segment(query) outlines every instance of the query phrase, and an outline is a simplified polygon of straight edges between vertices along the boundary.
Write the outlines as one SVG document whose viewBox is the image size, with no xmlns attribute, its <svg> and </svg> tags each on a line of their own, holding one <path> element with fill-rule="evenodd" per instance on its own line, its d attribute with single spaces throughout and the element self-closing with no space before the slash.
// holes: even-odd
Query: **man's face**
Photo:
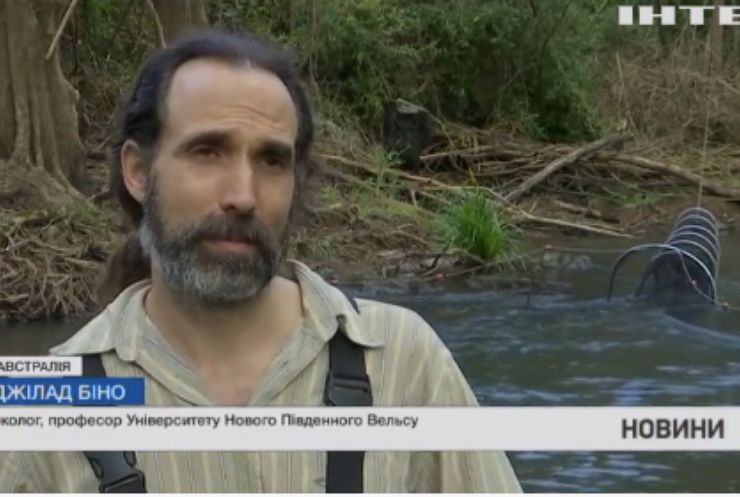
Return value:
<svg viewBox="0 0 740 497">
<path fill-rule="evenodd" d="M 226 306 L 246 301 L 258 293 L 277 273 L 287 236 L 294 186 L 294 145 L 298 126 L 295 108 L 287 89 L 276 76 L 256 68 L 230 66 L 219 62 L 201 59 L 184 64 L 175 74 L 166 101 L 165 124 L 154 161 L 147 172 L 137 174 L 142 181 L 131 181 L 142 200 L 145 215 L 139 233 L 142 245 L 168 286 L 177 294 L 194 303 L 211 306 Z"/>
</svg>

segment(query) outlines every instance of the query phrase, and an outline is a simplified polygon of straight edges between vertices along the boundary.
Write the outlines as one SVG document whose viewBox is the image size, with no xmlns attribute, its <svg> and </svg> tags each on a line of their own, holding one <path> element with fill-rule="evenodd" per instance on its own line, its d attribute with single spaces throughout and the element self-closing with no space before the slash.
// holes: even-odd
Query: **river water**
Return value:
<svg viewBox="0 0 740 497">
<path fill-rule="evenodd" d="M 735 405 L 740 397 L 740 314 L 733 311 L 690 312 L 682 317 L 626 299 L 639 280 L 639 263 L 632 264 L 620 273 L 617 298 L 606 303 L 608 269 L 620 251 L 632 244 L 605 240 L 564 241 L 571 253 L 588 255 L 594 266 L 577 270 L 551 270 L 546 279 L 554 284 L 529 296 L 520 290 L 494 291 L 485 281 L 440 283 L 431 288 L 400 291 L 371 285 L 352 289 L 370 297 L 405 305 L 421 313 L 438 331 L 454 353 L 484 405 L 547 406 L 706 406 Z M 527 492 L 740 492 L 740 455 L 733 453 L 531 453 L 510 453 L 514 466 Z M 0 330 L 0 350 L 3 355 L 41 354 L 70 335 L 80 324 L 58 325 L 36 324 Z M 740 265 L 733 265 L 731 256 L 723 259 L 720 274 L 720 295 L 740 308 Z M 725 255 L 740 249 L 740 238 L 724 238 L 721 245 Z"/>
</svg>

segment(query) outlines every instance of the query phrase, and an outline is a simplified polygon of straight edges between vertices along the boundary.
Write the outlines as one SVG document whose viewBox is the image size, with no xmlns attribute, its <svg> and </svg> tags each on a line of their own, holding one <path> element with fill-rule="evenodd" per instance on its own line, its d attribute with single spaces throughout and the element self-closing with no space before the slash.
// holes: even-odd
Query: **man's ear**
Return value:
<svg viewBox="0 0 740 497">
<path fill-rule="evenodd" d="M 146 192 L 148 174 L 142 150 L 133 140 L 127 140 L 122 147 L 120 154 L 123 181 L 130 195 L 140 203 L 144 200 Z"/>
</svg>

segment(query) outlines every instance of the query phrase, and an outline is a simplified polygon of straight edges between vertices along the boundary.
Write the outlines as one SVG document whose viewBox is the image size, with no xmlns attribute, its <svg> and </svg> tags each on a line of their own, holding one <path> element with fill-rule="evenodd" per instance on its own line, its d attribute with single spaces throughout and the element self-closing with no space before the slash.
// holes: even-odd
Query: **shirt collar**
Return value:
<svg viewBox="0 0 740 497">
<path fill-rule="evenodd" d="M 362 310 L 366 305 L 366 300 L 356 299 L 360 312 L 356 310 L 348 296 L 342 291 L 326 282 L 322 277 L 310 269 L 304 264 L 297 261 L 289 261 L 301 289 L 307 328 L 316 333 L 325 342 L 332 338 L 338 329 L 338 322 L 339 316 L 344 316 L 345 322 L 344 328 L 348 337 L 357 344 L 369 348 L 383 347 L 384 339 L 377 331 L 375 327 L 369 326 L 362 320 Z"/>
<path fill-rule="evenodd" d="M 147 326 L 143 300 L 151 282 L 141 281 L 127 288 L 101 313 L 66 342 L 51 350 L 52 355 L 82 355 L 108 352 L 114 350 L 123 361 L 131 362 L 136 360 L 140 341 Z M 354 307 L 348 296 L 340 290 L 326 282 L 322 277 L 300 262 L 291 260 L 289 264 L 301 289 L 304 311 L 304 329 L 324 342 L 328 342 L 339 329 L 339 317 L 344 316 L 344 325 L 343 329 L 350 340 L 366 348 L 377 348 L 385 345 L 383 337 L 377 332 L 375 327 L 368 326 Z M 357 299 L 360 311 L 367 305 L 365 301 Z"/>
</svg>

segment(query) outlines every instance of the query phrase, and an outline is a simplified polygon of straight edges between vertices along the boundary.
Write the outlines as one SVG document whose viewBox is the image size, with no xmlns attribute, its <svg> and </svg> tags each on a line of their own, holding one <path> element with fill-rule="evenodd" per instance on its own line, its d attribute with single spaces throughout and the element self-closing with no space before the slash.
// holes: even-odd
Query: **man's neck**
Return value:
<svg viewBox="0 0 740 497">
<path fill-rule="evenodd" d="M 297 284 L 284 278 L 276 277 L 257 295 L 251 300 L 233 308 L 221 309 L 211 309 L 195 305 L 189 305 L 177 298 L 157 276 L 153 274 L 152 285 L 145 299 L 145 307 L 149 317 L 164 339 L 179 353 L 196 366 L 231 363 L 230 357 L 238 361 L 262 350 L 271 349 L 298 325 L 302 316 L 300 293 Z"/>
</svg>

